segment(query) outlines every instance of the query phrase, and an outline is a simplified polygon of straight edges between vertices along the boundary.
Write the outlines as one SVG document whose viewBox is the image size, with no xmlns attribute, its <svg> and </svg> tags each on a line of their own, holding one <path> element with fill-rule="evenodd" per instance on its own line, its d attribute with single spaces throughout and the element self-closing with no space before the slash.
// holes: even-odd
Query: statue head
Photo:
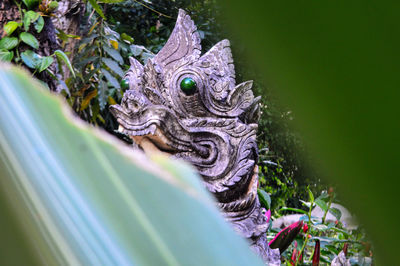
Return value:
<svg viewBox="0 0 400 266">
<path fill-rule="evenodd" d="M 235 74 L 229 40 L 222 40 L 202 56 L 199 35 L 193 22 L 184 11 L 180 10 L 175 27 L 168 41 L 158 54 L 144 65 L 130 57 L 131 66 L 126 75 L 129 85 L 120 105 L 111 105 L 111 111 L 120 125 L 119 131 L 131 137 L 139 148 L 164 152 L 175 158 L 183 159 L 196 167 L 208 190 L 216 197 L 218 205 L 225 217 L 239 234 L 250 240 L 252 249 L 268 263 L 280 263 L 279 250 L 270 250 L 265 233 L 268 228 L 267 218 L 262 213 L 257 195 L 258 176 L 257 165 L 258 154 L 256 140 L 257 123 L 259 116 L 259 97 L 255 98 L 251 90 L 252 82 L 248 81 L 236 85 Z"/>
<path fill-rule="evenodd" d="M 250 213 L 256 197 L 257 177 L 256 173 L 257 147 L 255 139 L 259 112 L 259 98 L 255 98 L 251 89 L 252 80 L 236 85 L 233 61 L 229 41 L 225 40 L 219 42 L 206 53 L 201 54 L 200 37 L 192 20 L 184 11 L 180 10 L 174 30 L 165 45 L 154 58 L 150 59 L 143 65 L 135 59 L 130 58 L 131 66 L 125 77 L 130 85 L 123 98 L 121 105 L 111 106 L 111 111 L 120 125 L 120 132 L 130 136 L 141 148 L 146 149 L 149 145 L 158 150 L 168 153 L 175 158 L 184 159 L 196 167 L 209 191 L 215 195 L 226 215 L 234 219 Z"/>
</svg>

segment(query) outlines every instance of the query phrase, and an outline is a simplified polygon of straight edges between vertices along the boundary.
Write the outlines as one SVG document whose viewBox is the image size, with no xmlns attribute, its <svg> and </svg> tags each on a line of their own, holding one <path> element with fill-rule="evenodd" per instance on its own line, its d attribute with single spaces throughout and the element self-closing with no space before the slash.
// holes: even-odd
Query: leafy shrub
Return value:
<svg viewBox="0 0 400 266">
<path fill-rule="evenodd" d="M 337 197 L 332 188 L 328 192 L 324 191 L 316 199 L 310 189 L 307 190 L 309 201 L 300 200 L 306 210 L 286 207 L 281 208 L 275 218 L 288 213 L 288 211 L 298 213 L 302 215 L 297 223 L 304 223 L 302 230 L 295 238 L 292 244 L 286 250 L 287 242 L 283 241 L 286 245 L 285 250 L 282 254 L 282 261 L 288 265 L 305 265 L 310 264 L 315 265 L 312 260 L 317 258 L 319 262 L 330 264 L 342 251 L 351 265 L 371 265 L 372 261 L 372 254 L 371 245 L 367 239 L 364 231 L 360 225 L 355 229 L 347 229 L 340 220 L 342 214 L 339 209 L 332 207 L 332 203 L 336 201 Z M 317 206 L 323 211 L 323 217 L 315 217 L 311 215 L 312 210 Z M 279 233 L 279 229 L 274 228 L 267 234 L 269 239 L 273 239 Z M 327 221 L 326 218 L 329 212 L 336 218 L 336 222 Z M 314 254 L 318 251 L 318 256 Z"/>
</svg>

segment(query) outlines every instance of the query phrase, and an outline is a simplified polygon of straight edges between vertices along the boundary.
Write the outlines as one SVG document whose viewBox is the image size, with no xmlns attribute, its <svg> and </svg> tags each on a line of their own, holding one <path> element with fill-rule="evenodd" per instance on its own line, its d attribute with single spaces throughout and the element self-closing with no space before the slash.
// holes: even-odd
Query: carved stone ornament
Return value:
<svg viewBox="0 0 400 266">
<path fill-rule="evenodd" d="M 131 66 L 126 76 L 129 86 L 123 97 L 121 105 L 111 105 L 111 111 L 120 125 L 119 131 L 131 137 L 141 149 L 156 149 L 167 153 L 174 158 L 183 159 L 196 167 L 203 180 L 206 187 L 215 197 L 224 216 L 239 234 L 250 241 L 252 249 L 270 264 L 279 264 L 279 250 L 270 250 L 266 237 L 268 223 L 261 209 L 257 194 L 258 175 L 257 166 L 258 153 L 256 141 L 257 122 L 259 118 L 259 97 L 255 98 L 251 89 L 252 80 L 236 85 L 234 66 L 228 39 L 221 41 L 201 56 L 200 37 L 192 20 L 184 11 L 180 10 L 175 27 L 168 41 L 155 57 L 148 60 L 145 66 L 130 57 Z"/>
</svg>

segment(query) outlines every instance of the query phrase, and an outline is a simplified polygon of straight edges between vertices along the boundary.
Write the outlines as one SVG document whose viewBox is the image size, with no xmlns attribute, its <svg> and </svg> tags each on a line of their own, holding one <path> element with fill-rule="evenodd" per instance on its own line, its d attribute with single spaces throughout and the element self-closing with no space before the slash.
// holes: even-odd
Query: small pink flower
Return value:
<svg viewBox="0 0 400 266">
<path fill-rule="evenodd" d="M 308 229 L 309 229 L 308 224 L 304 224 L 303 227 L 303 232 L 306 233 L 307 233 Z"/>
<path fill-rule="evenodd" d="M 265 212 L 265 216 L 267 217 L 267 224 L 270 220 L 271 216 L 271 212 L 272 211 L 268 210 Z"/>
</svg>

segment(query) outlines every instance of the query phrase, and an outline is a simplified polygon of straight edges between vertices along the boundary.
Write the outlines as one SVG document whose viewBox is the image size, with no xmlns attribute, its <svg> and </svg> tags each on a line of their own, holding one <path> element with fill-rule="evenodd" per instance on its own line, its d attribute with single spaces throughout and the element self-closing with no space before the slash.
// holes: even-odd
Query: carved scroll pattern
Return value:
<svg viewBox="0 0 400 266">
<path fill-rule="evenodd" d="M 121 126 L 122 132 L 133 137 L 148 137 L 158 148 L 171 153 L 173 157 L 183 159 L 194 165 L 203 178 L 204 184 L 210 192 L 214 194 L 225 218 L 230 221 L 238 233 L 251 241 L 253 250 L 257 251 L 267 262 L 270 251 L 265 236 L 268 225 L 262 213 L 257 195 L 257 165 L 258 155 L 256 139 L 259 97 L 254 98 L 251 81 L 235 84 L 235 73 L 229 41 L 225 40 L 218 43 L 206 53 L 200 57 L 200 39 L 193 22 L 184 11 L 180 10 L 176 25 L 167 43 L 153 59 L 148 60 L 144 67 L 135 59 L 131 59 L 131 67 L 126 76 L 131 87 L 124 95 L 121 106 L 117 105 L 111 107 L 112 112 Z M 195 81 L 197 89 L 192 95 L 186 95 L 180 89 L 179 84 L 187 76 Z"/>
</svg>

